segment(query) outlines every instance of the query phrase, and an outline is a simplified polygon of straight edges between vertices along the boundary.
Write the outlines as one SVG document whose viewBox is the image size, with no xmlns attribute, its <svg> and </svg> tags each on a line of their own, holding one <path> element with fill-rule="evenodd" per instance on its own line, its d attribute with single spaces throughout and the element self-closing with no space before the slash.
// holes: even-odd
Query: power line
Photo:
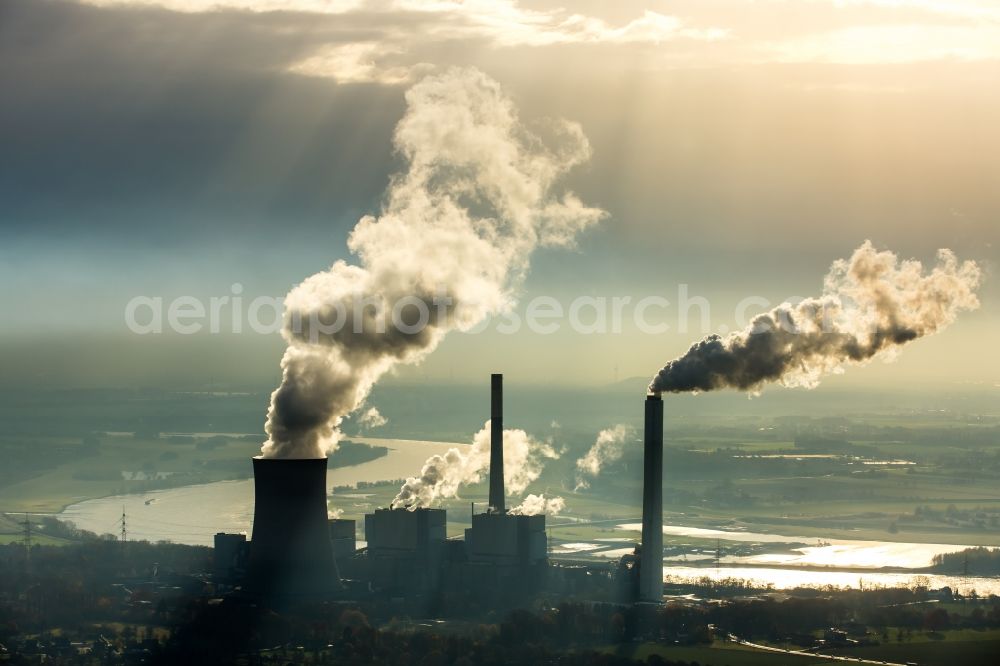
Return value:
<svg viewBox="0 0 1000 666">
<path fill-rule="evenodd" d="M 122 515 L 120 521 L 121 529 L 120 536 L 120 540 L 123 546 L 127 541 L 127 532 L 126 517 L 125 508 L 123 504 L 122 511 Z"/>
</svg>

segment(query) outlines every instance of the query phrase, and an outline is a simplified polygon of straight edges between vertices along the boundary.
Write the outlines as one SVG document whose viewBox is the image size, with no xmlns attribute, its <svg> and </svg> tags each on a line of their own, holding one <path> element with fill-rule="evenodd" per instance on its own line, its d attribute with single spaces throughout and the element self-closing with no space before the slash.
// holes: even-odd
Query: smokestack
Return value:
<svg viewBox="0 0 1000 666">
<path fill-rule="evenodd" d="M 643 509 L 639 591 L 639 601 L 661 603 L 663 590 L 663 580 L 662 555 L 663 551 L 662 510 L 663 456 L 663 402 L 659 393 L 651 393 L 646 396 L 645 407 L 643 501 Z"/>
<path fill-rule="evenodd" d="M 489 488 L 489 505 L 494 512 L 505 513 L 505 507 L 503 435 L 503 374 L 491 374 L 491 442 Z"/>
<path fill-rule="evenodd" d="M 250 557 L 248 588 L 261 596 L 316 596 L 340 587 L 327 520 L 326 485 L 327 457 L 311 459 L 276 459 L 254 458 L 255 504 Z"/>
</svg>

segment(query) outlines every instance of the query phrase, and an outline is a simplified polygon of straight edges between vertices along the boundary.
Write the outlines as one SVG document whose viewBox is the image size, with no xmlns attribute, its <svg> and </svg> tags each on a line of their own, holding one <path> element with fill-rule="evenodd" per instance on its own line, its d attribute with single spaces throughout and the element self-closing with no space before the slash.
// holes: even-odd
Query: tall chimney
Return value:
<svg viewBox="0 0 1000 666">
<path fill-rule="evenodd" d="M 260 596 L 316 596 L 337 588 L 339 583 L 327 519 L 326 484 L 327 459 L 276 459 L 254 458 L 255 503 L 248 583 L 247 588 Z"/>
<path fill-rule="evenodd" d="M 503 440 L 503 374 L 491 374 L 491 444 L 489 490 L 489 505 L 492 511 L 498 513 L 505 513 L 504 467 Z"/>
<path fill-rule="evenodd" d="M 663 550 L 662 509 L 663 457 L 663 402 L 658 392 L 647 395 L 645 403 L 643 502 L 642 535 L 639 584 L 639 601 L 661 603 L 663 594 L 663 571 L 662 556 Z"/>
</svg>

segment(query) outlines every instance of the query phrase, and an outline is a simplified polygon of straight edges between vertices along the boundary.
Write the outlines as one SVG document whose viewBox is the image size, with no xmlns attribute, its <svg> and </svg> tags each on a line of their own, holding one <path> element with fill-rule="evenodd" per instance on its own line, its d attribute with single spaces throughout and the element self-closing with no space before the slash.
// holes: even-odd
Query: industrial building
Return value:
<svg viewBox="0 0 1000 666">
<path fill-rule="evenodd" d="M 426 593 L 435 590 L 439 584 L 443 573 L 446 535 L 446 512 L 442 509 L 418 508 L 413 510 L 401 509 L 377 509 L 374 513 L 365 515 L 365 536 L 368 544 L 366 556 L 369 580 L 374 588 L 392 593 Z"/>
<path fill-rule="evenodd" d="M 253 528 L 246 588 L 254 594 L 267 597 L 310 597 L 328 594 L 340 587 L 327 515 L 326 458 L 310 459 L 254 458 L 255 502 Z"/>
<path fill-rule="evenodd" d="M 333 518 L 328 521 L 331 542 L 333 549 L 335 561 L 339 561 L 353 557 L 356 551 L 356 520 Z"/>
<path fill-rule="evenodd" d="M 578 566 L 550 572 L 545 515 L 517 515 L 506 510 L 503 462 L 503 375 L 491 376 L 491 423 L 489 501 L 484 512 L 473 513 L 463 539 L 447 539 L 445 509 L 428 508 L 383 508 L 364 516 L 365 548 L 356 551 L 356 525 L 354 520 L 328 519 L 326 499 L 326 459 L 254 459 L 255 503 L 253 534 L 248 553 L 244 535 L 216 534 L 216 572 L 222 581 L 246 570 L 243 589 L 251 595 L 286 598 L 342 598 L 362 594 L 417 603 L 433 599 L 436 606 L 500 608 L 526 602 L 550 585 L 577 585 L 590 574 Z M 642 545 L 624 569 L 634 582 L 625 584 L 637 602 L 658 603 L 662 600 L 662 510 L 663 402 L 658 394 L 648 394 L 645 403 Z"/>
<path fill-rule="evenodd" d="M 485 512 L 471 515 L 471 527 L 465 530 L 464 541 L 446 541 L 446 514 L 443 509 L 409 508 L 381 509 L 365 516 L 365 532 L 371 585 L 377 590 L 400 595 L 404 594 L 439 593 L 449 598 L 461 597 L 463 592 L 472 597 L 501 603 L 514 601 L 539 590 L 544 583 L 548 561 L 545 515 L 515 515 L 506 511 L 503 466 L 503 376 L 495 373 L 491 378 L 491 429 L 489 491 L 489 503 Z"/>
<path fill-rule="evenodd" d="M 213 575 L 215 580 L 226 584 L 240 581 L 246 573 L 246 568 L 249 555 L 249 544 L 245 534 L 240 533 L 234 534 L 221 532 L 214 535 L 213 566 Z"/>
<path fill-rule="evenodd" d="M 503 396 L 502 375 L 494 373 L 491 377 L 491 435 L 489 489 L 489 504 L 485 513 L 471 515 L 471 528 L 465 531 L 466 552 L 469 562 L 521 568 L 545 564 L 547 560 L 547 544 L 544 515 L 516 515 L 508 513 L 505 508 L 505 493 L 503 463 L 504 452 L 503 431 Z"/>
<path fill-rule="evenodd" d="M 514 515 L 488 512 L 472 515 L 472 526 L 465 530 L 465 544 L 468 560 L 475 563 L 486 563 L 498 566 L 526 567 L 545 563 L 547 559 L 547 542 L 544 515 Z"/>
</svg>

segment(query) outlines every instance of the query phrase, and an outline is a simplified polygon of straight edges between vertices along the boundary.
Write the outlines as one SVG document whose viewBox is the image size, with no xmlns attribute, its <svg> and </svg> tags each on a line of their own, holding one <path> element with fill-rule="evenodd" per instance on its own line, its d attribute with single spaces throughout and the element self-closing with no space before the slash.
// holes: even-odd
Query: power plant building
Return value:
<svg viewBox="0 0 1000 666">
<path fill-rule="evenodd" d="M 550 575 L 545 515 L 510 514 L 505 506 L 502 375 L 491 376 L 491 423 L 489 501 L 484 512 L 471 514 L 471 524 L 464 532 L 464 539 L 447 539 L 446 510 L 434 508 L 381 508 L 363 516 L 366 547 L 358 552 L 356 521 L 327 518 L 327 459 L 254 458 L 255 500 L 253 535 L 248 545 L 245 536 L 219 533 L 215 539 L 215 570 L 221 582 L 243 579 L 243 589 L 252 596 L 291 599 L 335 598 L 346 594 L 383 595 L 394 601 L 494 608 L 518 605 L 546 587 L 568 578 L 564 571 Z M 639 602 L 660 602 L 662 598 L 662 511 L 663 403 L 658 394 L 646 398 L 642 543 L 636 557 L 638 575 L 633 583 Z M 341 582 L 337 562 L 342 562 L 348 580 Z"/>
<path fill-rule="evenodd" d="M 327 519 L 326 458 L 310 459 L 254 458 L 255 504 L 247 589 L 256 595 L 268 597 L 304 597 L 323 596 L 339 588 L 339 578 Z"/>
<path fill-rule="evenodd" d="M 403 509 L 377 509 L 374 513 L 365 515 L 365 533 L 370 580 L 377 588 L 392 591 L 426 591 L 434 588 L 439 583 L 444 554 L 446 535 L 446 513 L 444 509 L 418 508 L 413 510 Z"/>
<path fill-rule="evenodd" d="M 335 560 L 340 563 L 354 556 L 356 551 L 356 521 L 348 519 L 341 519 L 329 519 L 328 524 Z"/>
<path fill-rule="evenodd" d="M 502 375 L 494 374 L 491 378 L 491 440 L 488 508 L 484 513 L 473 514 L 464 541 L 448 541 L 446 534 L 446 512 L 442 509 L 416 508 L 379 509 L 365 517 L 368 569 L 372 585 L 383 591 L 410 592 L 430 592 L 440 589 L 445 572 L 450 586 L 449 595 L 465 591 L 486 598 L 502 593 L 508 597 L 538 590 L 544 581 L 544 572 L 547 566 L 547 540 L 544 515 L 517 515 L 506 512 L 503 472 L 503 410 Z"/>
<path fill-rule="evenodd" d="M 503 469 L 503 400 L 502 375 L 494 373 L 491 377 L 491 464 L 489 480 L 489 505 L 485 513 L 471 515 L 471 527 L 465 530 L 465 548 L 466 558 L 462 577 L 467 587 L 497 601 L 513 601 L 537 591 L 544 585 L 548 561 L 545 515 L 520 515 L 508 513 L 505 507 L 505 491 Z"/>
<path fill-rule="evenodd" d="M 214 534 L 213 567 L 213 576 L 216 581 L 225 583 L 240 580 L 245 573 L 249 554 L 249 545 L 245 534 L 239 533 L 221 533 Z"/>
<path fill-rule="evenodd" d="M 544 564 L 547 560 L 547 540 L 544 515 L 517 515 L 487 512 L 472 516 L 472 527 L 465 530 L 465 541 L 468 560 L 472 562 L 487 562 L 499 565 L 511 565 L 526 566 Z"/>
</svg>

